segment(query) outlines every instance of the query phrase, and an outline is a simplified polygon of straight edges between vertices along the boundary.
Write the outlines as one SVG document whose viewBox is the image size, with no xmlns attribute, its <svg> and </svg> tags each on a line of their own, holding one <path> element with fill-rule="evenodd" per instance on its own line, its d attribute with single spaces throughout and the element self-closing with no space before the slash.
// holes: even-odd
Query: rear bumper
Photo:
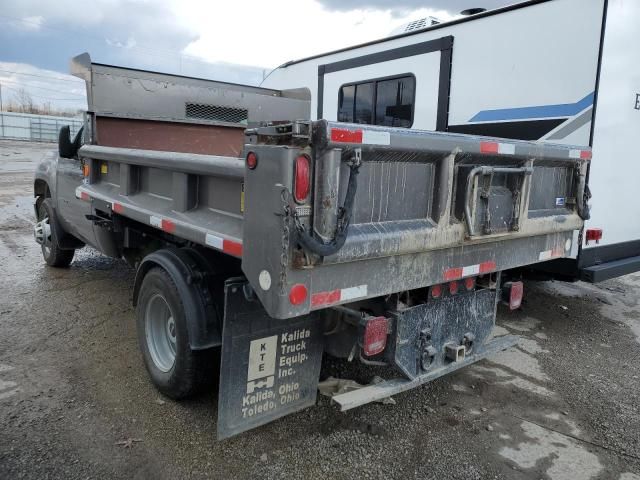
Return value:
<svg viewBox="0 0 640 480">
<path fill-rule="evenodd" d="M 345 411 L 412 389 L 428 382 L 474 363 L 488 356 L 508 348 L 514 345 L 518 342 L 518 337 L 509 335 L 497 338 L 485 344 L 482 349 L 473 354 L 467 355 L 464 360 L 458 362 L 454 362 L 419 376 L 411 380 L 400 378 L 393 379 L 342 394 L 334 396 L 333 399 L 340 407 L 340 411 Z"/>
</svg>

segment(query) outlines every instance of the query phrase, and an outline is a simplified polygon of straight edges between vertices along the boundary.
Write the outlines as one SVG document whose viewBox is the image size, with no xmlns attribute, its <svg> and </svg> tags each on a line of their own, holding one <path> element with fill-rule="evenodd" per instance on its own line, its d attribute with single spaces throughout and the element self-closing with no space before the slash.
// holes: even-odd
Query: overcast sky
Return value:
<svg viewBox="0 0 640 480">
<path fill-rule="evenodd" d="M 286 61 L 383 37 L 402 24 L 429 15 L 447 21 L 466 8 L 479 6 L 491 8 L 514 2 L 507 0 L 294 0 L 207 1 L 203 0 L 93 0 L 89 2 L 78 0 L 3 0 L 0 12 L 0 82 L 5 103 L 21 87 L 25 87 L 38 103 L 49 100 L 57 107 L 80 108 L 84 106 L 84 83 L 67 74 L 70 57 L 85 51 L 90 53 L 94 61 L 241 83 L 258 84 L 265 73 Z"/>
</svg>

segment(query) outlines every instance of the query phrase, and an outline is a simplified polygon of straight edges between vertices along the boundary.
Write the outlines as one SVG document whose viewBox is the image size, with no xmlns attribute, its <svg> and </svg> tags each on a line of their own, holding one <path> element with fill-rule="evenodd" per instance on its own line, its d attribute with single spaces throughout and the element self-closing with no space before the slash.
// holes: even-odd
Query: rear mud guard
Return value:
<svg viewBox="0 0 640 480">
<path fill-rule="evenodd" d="M 225 285 L 225 312 L 224 316 L 217 431 L 218 439 L 224 439 L 267 423 L 315 404 L 323 349 L 323 338 L 319 318 L 315 313 L 287 320 L 274 319 L 268 315 L 257 298 L 253 295 L 246 280 L 242 278 L 228 280 Z"/>
</svg>

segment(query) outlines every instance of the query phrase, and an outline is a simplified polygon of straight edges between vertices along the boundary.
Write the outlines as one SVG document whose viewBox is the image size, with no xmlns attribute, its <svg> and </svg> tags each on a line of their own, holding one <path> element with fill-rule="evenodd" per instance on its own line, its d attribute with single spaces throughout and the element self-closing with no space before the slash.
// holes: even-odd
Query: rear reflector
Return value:
<svg viewBox="0 0 640 480">
<path fill-rule="evenodd" d="M 383 352 L 386 346 L 388 327 L 388 319 L 384 317 L 374 317 L 366 320 L 363 338 L 363 351 L 365 356 L 373 356 Z"/>
<path fill-rule="evenodd" d="M 474 289 L 475 285 L 475 278 L 471 277 L 467 277 L 469 278 L 465 278 L 464 282 L 466 290 L 470 291 Z"/>
<path fill-rule="evenodd" d="M 295 161 L 294 199 L 298 202 L 304 202 L 308 197 L 310 190 L 310 159 L 305 155 L 299 155 Z"/>
<path fill-rule="evenodd" d="M 112 205 L 112 211 L 116 213 L 120 214 L 124 212 L 124 208 L 122 204 L 115 202 L 113 202 Z"/>
<path fill-rule="evenodd" d="M 593 228 L 591 229 L 587 229 L 586 231 L 585 238 L 587 243 L 591 241 L 595 241 L 597 244 L 602 239 L 603 233 L 602 229 L 597 228 Z"/>
<path fill-rule="evenodd" d="M 292 305 L 299 305 L 305 302 L 307 297 L 308 293 L 306 286 L 302 284 L 296 284 L 292 286 L 289 295 L 289 300 Z"/>
</svg>

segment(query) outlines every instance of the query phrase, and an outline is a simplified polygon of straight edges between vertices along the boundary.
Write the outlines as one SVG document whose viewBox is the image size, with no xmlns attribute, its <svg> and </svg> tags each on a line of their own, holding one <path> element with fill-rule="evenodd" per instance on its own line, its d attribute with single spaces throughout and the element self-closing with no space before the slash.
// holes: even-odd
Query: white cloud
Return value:
<svg viewBox="0 0 640 480">
<path fill-rule="evenodd" d="M 30 16 L 24 17 L 20 20 L 18 24 L 25 30 L 31 30 L 35 31 L 39 30 L 44 22 L 44 17 L 40 15 L 35 16 Z"/>
<path fill-rule="evenodd" d="M 388 10 L 370 10 L 330 11 L 314 0 L 281 0 L 276 3 L 259 0 L 250 0 L 243 2 L 205 2 L 198 0 L 183 0 L 173 4 L 175 19 L 183 25 L 190 25 L 198 37 L 185 48 L 184 53 L 211 61 L 217 61 L 275 67 L 287 61 L 387 36 L 397 26 L 422 17 L 432 15 L 445 21 L 453 17 L 448 12 L 429 9 L 417 9 L 399 16 Z"/>
<path fill-rule="evenodd" d="M 5 110 L 9 104 L 14 103 L 19 91 L 23 89 L 32 97 L 34 104 L 41 105 L 49 102 L 54 109 L 63 110 L 69 110 L 86 109 L 86 94 L 84 81 L 78 78 L 53 71 L 39 68 L 26 64 L 0 61 L 0 84 L 2 88 L 2 95 L 3 105 Z"/>
</svg>

